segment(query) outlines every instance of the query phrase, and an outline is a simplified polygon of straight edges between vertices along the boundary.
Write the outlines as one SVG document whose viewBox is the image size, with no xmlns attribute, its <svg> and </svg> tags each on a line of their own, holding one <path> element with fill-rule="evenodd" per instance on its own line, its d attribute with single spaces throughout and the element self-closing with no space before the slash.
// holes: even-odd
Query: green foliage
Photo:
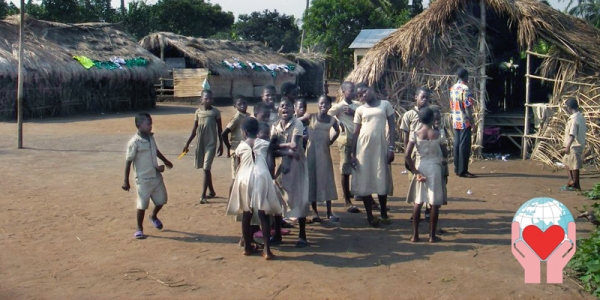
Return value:
<svg viewBox="0 0 600 300">
<path fill-rule="evenodd" d="M 600 183 L 597 183 L 592 190 L 587 191 L 582 194 L 585 195 L 585 196 L 592 200 L 599 200 L 600 198 Z"/>
<path fill-rule="evenodd" d="M 578 0 L 576 5 L 573 5 L 575 1 L 570 0 L 566 10 L 569 14 L 583 19 L 587 21 L 596 27 L 600 28 L 600 0 Z"/>
<path fill-rule="evenodd" d="M 8 0 L 0 0 L 0 19 L 2 19 L 6 17 L 11 15 L 18 14 L 20 10 L 11 2 L 6 1 Z"/>
<path fill-rule="evenodd" d="M 262 12 L 254 12 L 250 15 L 244 14 L 240 15 L 234 26 L 234 30 L 236 34 L 240 39 L 258 41 L 263 43 L 275 51 L 290 52 L 298 51 L 300 39 L 300 31 L 297 25 L 294 16 L 281 14 L 276 10 L 273 11 L 265 10 Z"/>
<path fill-rule="evenodd" d="M 77 23 L 81 21 L 80 10 L 79 4 L 77 0 L 42 0 L 42 5 L 45 9 L 45 14 L 42 18 L 45 20 L 66 23 Z"/>
<path fill-rule="evenodd" d="M 369 0 L 357 0 L 353 1 L 339 0 L 314 0 L 310 8 L 305 13 L 303 20 L 304 22 L 303 27 L 306 32 L 306 43 L 309 45 L 321 45 L 331 57 L 328 63 L 329 72 L 332 77 L 343 78 L 346 72 L 352 68 L 352 51 L 348 47 L 362 29 L 395 28 L 398 23 L 394 23 L 395 17 L 386 13 L 390 9 L 385 7 L 377 7 Z M 403 18 L 397 21 L 405 21 Z"/>
<path fill-rule="evenodd" d="M 600 232 L 597 226 L 588 238 L 580 239 L 577 242 L 577 248 L 575 254 L 568 265 L 572 270 L 576 272 L 577 276 L 582 283 L 586 291 L 590 292 L 595 296 L 600 298 Z M 600 216 L 600 203 L 595 203 L 591 205 L 595 215 Z M 589 208 L 584 206 L 584 211 Z"/>
</svg>

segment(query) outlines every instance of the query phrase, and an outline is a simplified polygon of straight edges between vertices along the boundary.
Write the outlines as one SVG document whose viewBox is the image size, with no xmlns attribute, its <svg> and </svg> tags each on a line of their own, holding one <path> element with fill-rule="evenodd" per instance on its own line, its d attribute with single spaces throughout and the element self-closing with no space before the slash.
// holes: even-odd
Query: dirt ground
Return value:
<svg viewBox="0 0 600 300">
<path fill-rule="evenodd" d="M 225 214 L 227 189 L 231 179 L 229 159 L 215 158 L 213 172 L 218 198 L 206 205 L 198 204 L 202 173 L 193 167 L 193 154 L 176 160 L 193 126 L 194 106 L 161 105 L 153 111 L 155 136 L 160 149 L 176 166 L 164 174 L 170 199 L 160 216 L 166 227 L 160 232 L 145 221 L 146 240 L 133 240 L 135 228 L 134 193 L 121 190 L 126 143 L 135 132 L 133 113 L 109 114 L 93 116 L 31 120 L 24 125 L 25 149 L 16 150 L 16 123 L 0 123 L 0 165 L 5 166 L 0 185 L 0 299 L 276 299 L 519 299 L 561 299 L 592 298 L 567 276 L 562 285 L 527 285 L 523 283 L 523 270 L 510 251 L 510 221 L 520 205 L 533 197 L 548 196 L 563 202 L 574 215 L 586 200 L 578 194 L 558 191 L 565 181 L 564 171 L 554 172 L 533 161 L 479 161 L 471 164 L 471 171 L 481 176 L 476 179 L 449 178 L 449 204 L 443 208 L 439 223 L 447 232 L 438 244 L 410 243 L 409 205 L 404 202 L 408 183 L 399 154 L 393 166 L 396 196 L 391 199 L 391 225 L 376 229 L 367 227 L 365 214 L 349 214 L 343 210 L 343 201 L 335 201 L 334 211 L 342 220 L 338 223 L 308 224 L 309 248 L 294 249 L 296 229 L 274 251 L 277 260 L 265 261 L 259 256 L 243 257 L 237 244 L 240 234 L 239 224 Z M 582 182 L 583 188 L 591 188 L 598 180 L 598 172 L 587 172 Z M 589 233 L 592 224 L 577 221 L 579 238 Z M 232 117 L 233 107 L 221 107 L 224 124 Z M 336 171 L 338 158 L 336 147 L 332 150 Z M 426 238 L 427 224 L 421 223 L 421 232 Z M 543 266 L 542 283 L 546 279 Z"/>
</svg>

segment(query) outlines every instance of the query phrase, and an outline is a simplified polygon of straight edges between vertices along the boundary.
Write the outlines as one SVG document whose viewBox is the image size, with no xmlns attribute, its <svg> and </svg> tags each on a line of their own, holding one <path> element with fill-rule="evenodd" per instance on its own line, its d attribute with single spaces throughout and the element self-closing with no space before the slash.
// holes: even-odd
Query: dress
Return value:
<svg viewBox="0 0 600 300">
<path fill-rule="evenodd" d="M 333 165 L 330 150 L 330 131 L 335 121 L 334 117 L 330 117 L 330 123 L 323 123 L 318 121 L 316 115 L 312 115 L 308 129 L 308 135 L 309 137 L 307 151 L 307 160 L 309 184 L 309 202 L 323 202 L 333 200 L 337 200 L 338 197 L 333 170 Z"/>
<path fill-rule="evenodd" d="M 417 182 L 416 177 L 414 175 L 409 187 L 406 203 L 417 203 L 415 204 L 427 203 L 431 205 L 440 205 L 444 204 L 444 183 L 442 163 L 441 145 L 447 144 L 445 139 L 439 138 L 435 140 L 423 140 L 418 137 L 416 132 L 412 132 L 408 140 L 415 143 L 416 155 L 415 168 L 426 177 L 426 182 Z"/>
<path fill-rule="evenodd" d="M 210 170 L 211 168 L 217 147 L 218 136 L 217 127 L 217 120 L 220 120 L 221 116 L 220 111 L 214 107 L 209 110 L 205 110 L 204 108 L 199 108 L 195 113 L 195 120 L 198 124 L 197 133 L 197 144 L 195 160 L 195 167 L 198 169 Z"/>
<path fill-rule="evenodd" d="M 392 185 L 391 166 L 387 163 L 388 149 L 388 141 L 386 135 L 387 117 L 393 115 L 394 111 L 392 106 L 387 100 L 380 100 L 379 106 L 375 107 L 364 105 L 357 108 L 354 119 L 354 123 L 362 126 L 357 140 L 356 157 L 358 162 L 352 178 L 352 183 L 351 190 L 353 195 L 360 196 L 366 196 L 374 194 L 381 195 L 391 195 L 393 190 Z"/>
<path fill-rule="evenodd" d="M 246 142 L 241 142 L 236 150 L 236 155 L 241 158 L 236 178 L 234 181 L 227 209 L 227 215 L 238 215 L 245 211 L 265 211 L 266 215 L 282 214 L 282 207 L 277 195 L 273 181 L 267 165 L 266 159 L 269 146 L 269 142 L 256 138 L 253 149 Z"/>
<path fill-rule="evenodd" d="M 286 200 L 288 209 L 283 215 L 287 218 L 297 218 L 306 217 L 310 212 L 310 207 L 308 197 L 308 182 L 307 161 L 303 145 L 301 142 L 296 146 L 298 147 L 299 159 L 291 159 L 290 170 L 286 175 L 281 172 L 276 172 L 280 174 L 277 180 L 285 193 L 284 198 Z M 302 136 L 303 126 L 301 121 L 294 117 L 287 123 L 282 119 L 273 124 L 271 131 L 271 135 L 277 137 L 277 144 L 290 142 L 294 136 Z"/>
</svg>

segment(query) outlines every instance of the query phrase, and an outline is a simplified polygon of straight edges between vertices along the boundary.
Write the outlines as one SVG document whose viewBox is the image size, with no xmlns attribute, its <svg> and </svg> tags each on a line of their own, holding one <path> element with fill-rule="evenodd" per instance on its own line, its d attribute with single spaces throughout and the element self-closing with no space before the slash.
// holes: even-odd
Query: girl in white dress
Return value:
<svg viewBox="0 0 600 300">
<path fill-rule="evenodd" d="M 440 240 L 436 235 L 436 228 L 439 215 L 439 208 L 444 202 L 444 189 L 445 179 L 443 175 L 442 168 L 443 157 L 447 157 L 447 148 L 445 139 L 441 138 L 439 131 L 433 128 L 434 118 L 434 112 L 430 108 L 426 107 L 419 110 L 419 118 L 423 126 L 419 129 L 411 133 L 405 154 L 405 158 L 414 176 L 410 185 L 406 201 L 409 203 L 414 203 L 413 216 L 413 235 L 411 239 L 412 242 L 417 242 L 419 238 L 418 226 L 419 226 L 421 206 L 425 203 L 429 203 L 432 207 L 430 221 L 430 235 L 429 242 L 433 243 Z M 412 152 L 416 147 L 416 162 L 412 158 Z"/>
<path fill-rule="evenodd" d="M 356 86 L 358 97 L 365 103 L 357 109 L 354 117 L 355 129 L 353 140 L 353 145 L 351 154 L 354 171 L 351 190 L 356 197 L 363 200 L 369 224 L 375 227 L 381 222 L 387 225 L 391 222 L 387 214 L 387 196 L 391 193 L 392 181 L 390 164 L 394 160 L 395 120 L 395 112 L 389 101 L 377 99 L 371 89 L 366 84 L 362 83 Z M 381 220 L 375 219 L 372 213 L 373 201 L 372 194 L 377 194 L 380 204 Z M 386 124 L 388 129 L 386 139 Z"/>
<path fill-rule="evenodd" d="M 248 118 L 244 121 L 243 130 L 246 140 L 240 143 L 236 151 L 236 155 L 240 161 L 237 174 L 234 182 L 227 210 L 227 214 L 232 215 L 243 214 L 242 221 L 242 234 L 244 238 L 244 255 L 250 255 L 258 249 L 256 245 L 252 244 L 253 238 L 253 233 L 251 227 L 251 221 L 253 214 L 253 210 L 257 210 L 261 222 L 261 226 L 264 239 L 264 249 L 262 255 L 265 259 L 269 260 L 274 257 L 270 250 L 269 238 L 270 234 L 270 223 L 267 215 L 282 214 L 281 205 L 276 193 L 267 162 L 267 157 L 270 147 L 270 143 L 262 139 L 256 139 L 259 128 L 259 124 L 257 120 L 253 118 Z"/>
</svg>

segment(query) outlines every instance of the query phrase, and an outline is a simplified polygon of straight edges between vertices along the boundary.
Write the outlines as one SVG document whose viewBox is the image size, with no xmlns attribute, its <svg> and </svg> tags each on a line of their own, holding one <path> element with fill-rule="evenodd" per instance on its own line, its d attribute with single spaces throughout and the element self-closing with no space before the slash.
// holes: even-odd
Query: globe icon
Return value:
<svg viewBox="0 0 600 300">
<path fill-rule="evenodd" d="M 564 239 L 567 239 L 568 227 L 569 222 L 575 222 L 567 207 L 560 202 L 554 199 L 545 197 L 530 199 L 522 205 L 516 213 L 513 219 L 513 222 L 518 222 L 520 226 L 520 237 L 523 238 L 523 230 L 530 225 L 534 225 L 544 232 L 551 226 L 557 225 L 563 228 L 565 235 Z"/>
</svg>

